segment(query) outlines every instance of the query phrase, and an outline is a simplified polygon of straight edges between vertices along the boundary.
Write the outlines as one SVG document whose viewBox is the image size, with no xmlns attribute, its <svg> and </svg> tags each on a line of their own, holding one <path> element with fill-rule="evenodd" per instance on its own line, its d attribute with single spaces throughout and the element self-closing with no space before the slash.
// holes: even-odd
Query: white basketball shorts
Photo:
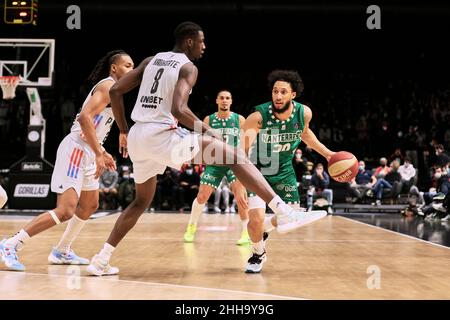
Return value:
<svg viewBox="0 0 450 320">
<path fill-rule="evenodd" d="M 70 188 L 74 188 L 80 198 L 81 191 L 87 191 L 98 190 L 99 186 L 99 180 L 94 178 L 96 169 L 95 159 L 95 155 L 87 143 L 79 141 L 70 134 L 63 139 L 58 148 L 57 155 L 51 181 L 51 191 L 60 194 L 69 189 Z"/>
<path fill-rule="evenodd" d="M 133 170 L 134 178 L 136 183 L 143 183 L 154 176 L 164 173 L 167 166 L 179 170 L 183 164 L 193 159 L 200 149 L 199 140 L 199 134 L 192 132 L 180 127 L 170 128 L 166 125 L 151 123 L 135 123 L 131 128 L 128 135 L 128 152 L 133 163 Z"/>
</svg>

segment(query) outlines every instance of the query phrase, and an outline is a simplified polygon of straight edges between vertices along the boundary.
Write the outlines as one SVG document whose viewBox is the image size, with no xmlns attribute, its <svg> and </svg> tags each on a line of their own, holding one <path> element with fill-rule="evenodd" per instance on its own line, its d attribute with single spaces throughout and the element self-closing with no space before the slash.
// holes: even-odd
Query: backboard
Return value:
<svg viewBox="0 0 450 320">
<path fill-rule="evenodd" d="M 0 76 L 12 76 L 10 75 L 21 76 L 19 86 L 47 87 L 52 86 L 53 82 L 54 63 L 55 53 L 55 39 L 14 39 L 0 38 Z"/>
</svg>

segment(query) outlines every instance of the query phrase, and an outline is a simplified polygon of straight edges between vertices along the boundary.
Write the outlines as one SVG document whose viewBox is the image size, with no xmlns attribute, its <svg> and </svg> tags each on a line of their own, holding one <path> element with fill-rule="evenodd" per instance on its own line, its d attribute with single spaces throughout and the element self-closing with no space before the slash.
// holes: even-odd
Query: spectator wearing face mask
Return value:
<svg viewBox="0 0 450 320">
<path fill-rule="evenodd" d="M 390 168 L 387 164 L 387 160 L 385 157 L 381 157 L 379 162 L 380 164 L 380 166 L 375 169 L 374 175 L 377 179 L 384 178 L 390 170 Z"/>
<path fill-rule="evenodd" d="M 322 164 L 318 163 L 311 178 L 311 185 L 308 191 L 307 197 L 307 201 L 308 211 L 312 211 L 313 200 L 314 196 L 319 196 L 323 195 L 326 199 L 329 205 L 328 209 L 328 213 L 333 213 L 332 207 L 333 195 L 333 190 L 328 188 L 330 181 L 329 175 L 325 172 Z"/>
<path fill-rule="evenodd" d="M 188 165 L 181 173 L 179 177 L 179 187 L 180 201 L 182 206 L 180 210 L 182 213 L 184 210 L 183 206 L 190 208 L 190 205 L 193 201 L 197 195 L 200 183 L 200 176 L 194 169 L 192 165 Z"/>
<path fill-rule="evenodd" d="M 409 192 L 412 186 L 416 185 L 417 181 L 416 174 L 416 170 L 408 157 L 405 157 L 403 165 L 399 166 L 398 172 L 400 173 L 402 180 L 402 190 L 405 192 Z"/>
</svg>

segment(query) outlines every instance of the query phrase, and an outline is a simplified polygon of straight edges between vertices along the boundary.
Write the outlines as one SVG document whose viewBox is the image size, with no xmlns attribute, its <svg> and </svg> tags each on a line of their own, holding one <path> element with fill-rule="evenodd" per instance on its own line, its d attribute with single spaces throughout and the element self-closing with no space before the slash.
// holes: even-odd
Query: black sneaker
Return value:
<svg viewBox="0 0 450 320">
<path fill-rule="evenodd" d="M 259 255 L 255 253 L 252 254 L 248 261 L 245 272 L 248 273 L 259 273 L 261 272 L 263 263 L 267 260 L 266 252 L 262 253 L 264 254 Z"/>
</svg>

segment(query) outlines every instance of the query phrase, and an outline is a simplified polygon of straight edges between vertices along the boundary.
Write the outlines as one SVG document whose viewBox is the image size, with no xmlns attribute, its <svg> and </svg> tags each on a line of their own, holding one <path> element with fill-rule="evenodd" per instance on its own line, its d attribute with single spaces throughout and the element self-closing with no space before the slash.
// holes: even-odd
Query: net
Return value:
<svg viewBox="0 0 450 320">
<path fill-rule="evenodd" d="M 2 89 L 3 97 L 4 100 L 12 99 L 16 96 L 15 95 L 16 88 L 19 82 L 20 78 L 19 76 L 1 76 L 0 79 L 0 84 Z"/>
</svg>

